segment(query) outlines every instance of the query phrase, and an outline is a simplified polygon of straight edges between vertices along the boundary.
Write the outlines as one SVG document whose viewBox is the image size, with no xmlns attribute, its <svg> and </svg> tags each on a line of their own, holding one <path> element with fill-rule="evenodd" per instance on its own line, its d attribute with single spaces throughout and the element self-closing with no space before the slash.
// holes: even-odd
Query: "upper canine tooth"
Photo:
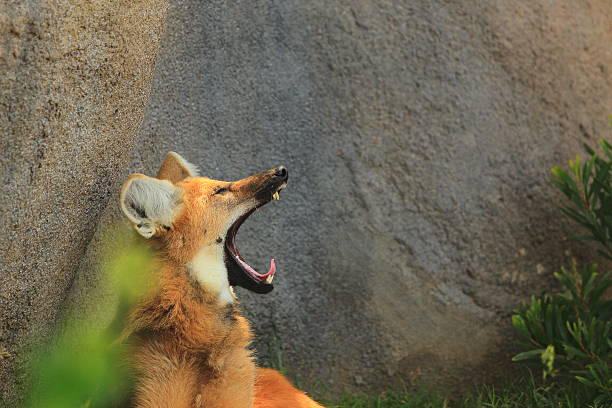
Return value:
<svg viewBox="0 0 612 408">
<path fill-rule="evenodd" d="M 273 194 L 273 199 L 275 200 L 279 200 L 279 195 L 278 191 Z"/>
<path fill-rule="evenodd" d="M 266 283 L 271 284 L 274 277 L 274 275 L 271 275 L 266 278 Z"/>
</svg>

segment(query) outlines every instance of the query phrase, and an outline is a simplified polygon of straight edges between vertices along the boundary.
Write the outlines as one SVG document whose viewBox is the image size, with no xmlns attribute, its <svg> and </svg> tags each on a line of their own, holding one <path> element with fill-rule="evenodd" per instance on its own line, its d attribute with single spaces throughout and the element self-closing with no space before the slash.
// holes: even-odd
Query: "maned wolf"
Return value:
<svg viewBox="0 0 612 408">
<path fill-rule="evenodd" d="M 131 312 L 128 325 L 129 341 L 134 347 L 130 359 L 137 378 L 132 403 L 137 408 L 323 408 L 319 404 L 294 387 L 277 371 L 256 367 L 248 347 L 251 341 L 251 332 L 248 322 L 240 314 L 233 286 L 240 286 L 258 293 L 266 293 L 272 290 L 276 266 L 272 259 L 268 273 L 260 274 L 247 264 L 236 247 L 235 236 L 243 221 L 259 207 L 279 197 L 279 193 L 286 185 L 289 172 L 282 166 L 233 182 L 219 181 L 197 176 L 197 169 L 172 151 L 167 156 L 155 178 L 139 174 L 131 175 L 123 185 L 120 197 L 121 209 L 136 230 L 155 249 L 156 257 L 154 278 L 156 289 Z"/>
</svg>

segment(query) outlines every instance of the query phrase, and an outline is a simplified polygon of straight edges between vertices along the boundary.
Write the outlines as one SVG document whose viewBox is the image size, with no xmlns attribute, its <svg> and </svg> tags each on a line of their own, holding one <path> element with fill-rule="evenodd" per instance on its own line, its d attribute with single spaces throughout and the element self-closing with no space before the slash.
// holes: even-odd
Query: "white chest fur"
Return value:
<svg viewBox="0 0 612 408">
<path fill-rule="evenodd" d="M 201 249 L 188 265 L 191 274 L 198 282 L 208 290 L 218 295 L 219 301 L 225 304 L 234 302 L 234 297 L 230 288 L 224 258 L 224 252 L 223 245 L 216 244 L 205 247 Z"/>
</svg>

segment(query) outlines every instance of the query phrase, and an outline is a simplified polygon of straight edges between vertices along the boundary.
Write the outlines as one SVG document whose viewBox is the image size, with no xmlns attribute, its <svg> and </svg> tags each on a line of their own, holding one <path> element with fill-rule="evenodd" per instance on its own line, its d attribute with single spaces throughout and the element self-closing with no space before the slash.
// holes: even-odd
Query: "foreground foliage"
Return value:
<svg viewBox="0 0 612 408">
<path fill-rule="evenodd" d="M 62 331 L 51 344 L 35 352 L 30 359 L 32 361 L 30 369 L 33 379 L 24 408 L 97 408 L 117 406 L 125 397 L 130 385 L 130 374 L 122 363 L 122 357 L 127 351 L 119 341 L 123 325 L 122 322 L 134 303 L 145 293 L 146 283 L 146 272 L 150 264 L 150 255 L 147 249 L 131 246 L 126 242 L 115 246 L 124 248 L 113 251 L 114 257 L 105 266 L 105 285 L 112 285 L 112 293 L 118 294 L 118 305 L 114 319 L 106 330 L 94 330 L 85 322 L 68 322 Z M 95 316 L 86 316 L 85 320 L 95 319 Z"/>
<path fill-rule="evenodd" d="M 543 363 L 543 376 L 551 381 L 573 379 L 585 387 L 595 403 L 612 404 L 612 372 L 610 368 L 612 356 L 612 301 L 605 299 L 612 284 L 612 272 L 598 272 L 597 264 L 579 268 L 573 264 L 570 268 L 563 268 L 554 275 L 563 287 L 564 292 L 551 295 L 545 294 L 540 297 L 532 297 L 530 302 L 515 310 L 512 319 L 513 325 L 527 341 L 521 343 L 527 351 L 514 356 L 515 361 L 534 359 Z M 598 252 L 605 259 L 612 259 L 612 149 L 608 143 L 602 140 L 600 144 L 602 152 L 601 156 L 589 147 L 584 148 L 590 156 L 584 163 L 579 156 L 569 164 L 569 173 L 557 167 L 553 168 L 554 183 L 570 202 L 562 208 L 563 213 L 586 229 L 587 234 L 575 238 L 586 241 L 597 241 L 600 245 Z"/>
<path fill-rule="evenodd" d="M 604 140 L 599 141 L 602 153 L 598 154 L 588 145 L 584 145 L 585 150 L 590 156 L 584 163 L 578 155 L 574 161 L 569 162 L 570 173 L 568 173 L 558 167 L 553 167 L 552 172 L 554 177 L 553 182 L 562 193 L 568 198 L 569 202 L 561 208 L 563 213 L 583 227 L 587 231 L 587 235 L 576 236 L 575 239 L 586 241 L 596 241 L 601 245 L 597 252 L 605 258 L 612 260 L 612 146 Z"/>
</svg>

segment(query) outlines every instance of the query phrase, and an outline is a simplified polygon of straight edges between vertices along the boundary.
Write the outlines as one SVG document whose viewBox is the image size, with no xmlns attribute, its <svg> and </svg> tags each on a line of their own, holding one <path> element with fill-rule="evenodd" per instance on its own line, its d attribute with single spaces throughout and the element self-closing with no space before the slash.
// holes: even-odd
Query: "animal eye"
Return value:
<svg viewBox="0 0 612 408">
<path fill-rule="evenodd" d="M 216 188 L 213 192 L 213 195 L 220 194 L 221 194 L 228 191 L 229 190 L 225 187 L 218 187 L 220 188 Z"/>
</svg>

